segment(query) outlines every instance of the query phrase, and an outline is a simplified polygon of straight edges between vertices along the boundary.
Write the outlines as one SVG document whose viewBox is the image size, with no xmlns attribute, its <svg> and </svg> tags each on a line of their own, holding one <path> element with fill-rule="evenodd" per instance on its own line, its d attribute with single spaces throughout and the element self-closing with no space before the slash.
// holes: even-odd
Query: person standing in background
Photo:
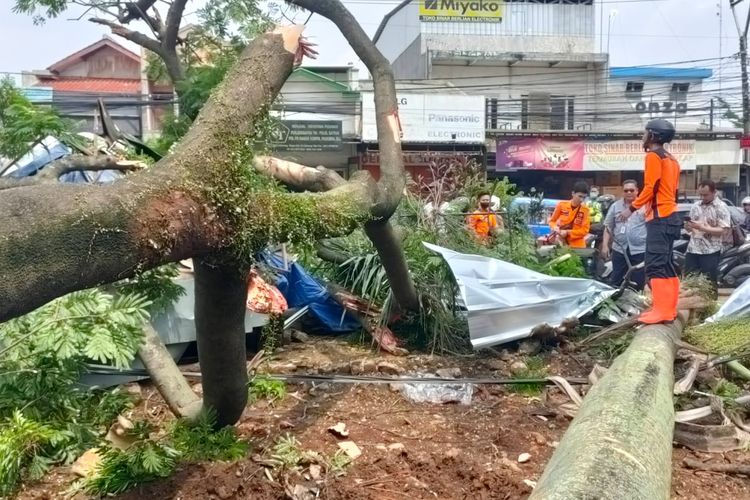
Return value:
<svg viewBox="0 0 750 500">
<path fill-rule="evenodd" d="M 685 222 L 685 227 L 690 233 L 690 241 L 686 252 L 685 274 L 698 274 L 706 276 L 714 285 L 718 287 L 718 270 L 725 237 L 731 227 L 731 216 L 725 203 L 717 196 L 715 183 L 710 180 L 704 180 L 699 185 L 698 193 L 702 199 L 695 203 L 690 212 L 690 220 Z"/>
<path fill-rule="evenodd" d="M 606 261 L 611 255 L 612 267 L 611 284 L 616 287 L 621 284 L 630 267 L 634 267 L 644 262 L 646 249 L 646 222 L 644 209 L 637 210 L 625 221 L 619 221 L 616 216 L 635 201 L 638 195 L 638 186 L 636 180 L 626 180 L 623 184 L 623 198 L 616 201 L 608 211 L 605 221 L 601 255 Z M 634 284 L 637 291 L 643 291 L 645 284 L 645 271 L 641 269 L 632 272 L 630 279 Z"/>
</svg>

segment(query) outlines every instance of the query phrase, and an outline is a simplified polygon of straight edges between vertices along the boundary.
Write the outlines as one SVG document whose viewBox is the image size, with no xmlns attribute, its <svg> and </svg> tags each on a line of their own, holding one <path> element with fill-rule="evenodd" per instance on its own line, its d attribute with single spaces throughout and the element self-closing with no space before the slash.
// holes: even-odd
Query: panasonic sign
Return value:
<svg viewBox="0 0 750 500">
<path fill-rule="evenodd" d="M 401 126 L 402 143 L 442 143 L 465 144 L 483 144 L 485 140 L 485 98 L 481 96 L 430 94 L 398 93 L 399 122 Z M 362 93 L 362 140 L 366 142 L 377 142 L 376 113 L 374 103 L 374 93 Z"/>
</svg>

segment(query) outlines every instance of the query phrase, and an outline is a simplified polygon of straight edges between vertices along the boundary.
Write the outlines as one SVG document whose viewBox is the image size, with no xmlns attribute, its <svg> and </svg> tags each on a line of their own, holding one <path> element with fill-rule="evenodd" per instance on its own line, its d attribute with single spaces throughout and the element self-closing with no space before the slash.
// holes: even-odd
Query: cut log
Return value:
<svg viewBox="0 0 750 500">
<path fill-rule="evenodd" d="M 617 358 L 602 379 L 593 386 L 549 462 L 530 499 L 561 500 L 589 498 L 646 499 L 668 499 L 670 494 L 672 443 L 674 420 L 673 398 L 675 341 L 679 338 L 686 322 L 686 314 L 682 313 L 676 321 L 668 325 L 649 325 L 640 330 L 627 350 Z"/>
<path fill-rule="evenodd" d="M 200 415 L 202 408 L 202 401 L 192 390 L 158 334 L 151 325 L 147 324 L 144 328 L 145 340 L 137 354 L 146 368 L 157 389 L 167 403 L 173 413 L 178 417 L 194 420 Z"/>
</svg>

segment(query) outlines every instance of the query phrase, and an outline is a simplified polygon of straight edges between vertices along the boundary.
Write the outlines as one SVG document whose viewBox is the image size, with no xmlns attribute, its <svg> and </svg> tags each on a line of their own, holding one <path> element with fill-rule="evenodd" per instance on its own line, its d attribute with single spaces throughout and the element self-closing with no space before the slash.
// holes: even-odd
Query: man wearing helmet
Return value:
<svg viewBox="0 0 750 500">
<path fill-rule="evenodd" d="M 664 149 L 664 145 L 672 141 L 675 135 L 674 126 L 666 120 L 658 119 L 647 122 L 643 139 L 643 145 L 646 152 L 644 179 L 644 186 L 639 196 L 617 216 L 622 221 L 626 220 L 637 210 L 645 206 L 646 212 L 646 228 L 647 232 L 645 262 L 645 270 L 653 298 L 652 308 L 640 315 L 639 321 L 646 324 L 653 324 L 673 321 L 676 317 L 680 286 L 680 282 L 672 258 L 672 254 L 674 241 L 679 238 L 683 223 L 677 213 L 677 195 L 680 173 L 680 166 L 677 160 Z"/>
<path fill-rule="evenodd" d="M 742 229 L 746 232 L 750 232 L 750 196 L 743 198 L 742 203 L 741 203 L 745 214 L 745 218 L 743 223 L 741 225 Z"/>
</svg>

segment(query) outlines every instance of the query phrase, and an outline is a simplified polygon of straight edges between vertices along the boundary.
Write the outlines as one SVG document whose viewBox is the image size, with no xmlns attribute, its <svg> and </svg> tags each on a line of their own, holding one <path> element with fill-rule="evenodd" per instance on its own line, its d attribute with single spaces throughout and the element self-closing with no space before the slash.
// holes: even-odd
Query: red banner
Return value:
<svg viewBox="0 0 750 500">
<path fill-rule="evenodd" d="M 579 140 L 574 141 L 552 140 L 537 138 L 517 138 L 519 139 L 498 140 L 496 158 L 496 170 L 534 169 L 564 171 L 582 171 L 584 166 L 584 142 Z"/>
</svg>

